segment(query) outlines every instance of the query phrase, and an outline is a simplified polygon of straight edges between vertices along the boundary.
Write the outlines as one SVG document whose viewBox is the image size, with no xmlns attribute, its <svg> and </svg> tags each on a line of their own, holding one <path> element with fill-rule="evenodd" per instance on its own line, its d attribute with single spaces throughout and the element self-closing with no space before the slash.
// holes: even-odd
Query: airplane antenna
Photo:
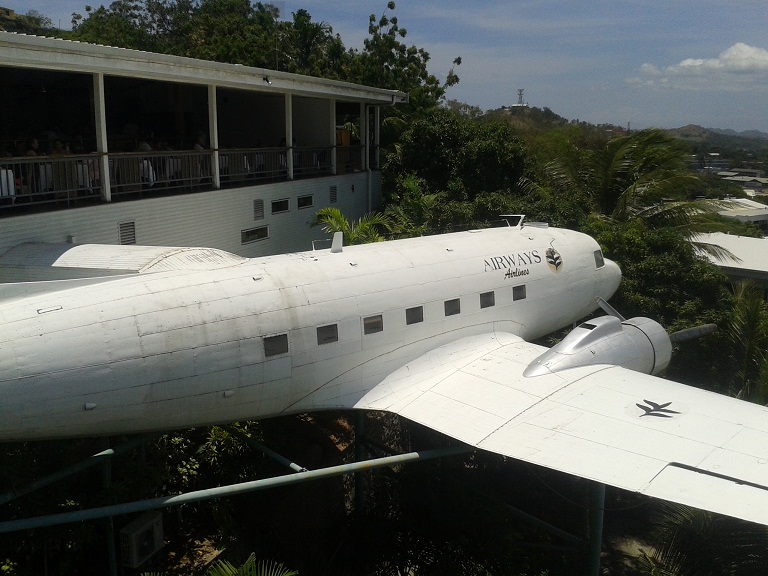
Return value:
<svg viewBox="0 0 768 576">
<path fill-rule="evenodd" d="M 332 243 L 331 249 L 331 253 L 339 253 L 343 251 L 343 232 L 338 231 L 334 233 Z"/>
<path fill-rule="evenodd" d="M 595 299 L 600 308 L 607 314 L 616 318 L 623 322 L 626 320 L 617 310 L 610 305 L 607 301 L 600 297 L 596 297 Z"/>
</svg>

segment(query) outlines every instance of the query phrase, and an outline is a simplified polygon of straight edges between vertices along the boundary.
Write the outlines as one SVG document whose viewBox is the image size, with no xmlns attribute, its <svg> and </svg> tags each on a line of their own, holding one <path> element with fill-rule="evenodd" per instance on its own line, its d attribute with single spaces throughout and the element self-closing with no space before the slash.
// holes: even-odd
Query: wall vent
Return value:
<svg viewBox="0 0 768 576">
<path fill-rule="evenodd" d="M 330 187 L 330 203 L 336 203 L 337 201 L 337 186 L 334 185 Z"/>
<path fill-rule="evenodd" d="M 118 232 L 119 238 L 119 244 L 122 245 L 136 244 L 136 237 L 135 222 L 125 222 L 118 224 L 119 228 Z"/>
<path fill-rule="evenodd" d="M 131 568 L 137 568 L 163 547 L 163 533 L 162 514 L 158 511 L 151 511 L 143 514 L 120 531 L 120 542 L 122 565 Z"/>
<path fill-rule="evenodd" d="M 254 220 L 259 220 L 264 219 L 264 199 L 255 199 L 253 202 L 253 206 Z"/>
</svg>

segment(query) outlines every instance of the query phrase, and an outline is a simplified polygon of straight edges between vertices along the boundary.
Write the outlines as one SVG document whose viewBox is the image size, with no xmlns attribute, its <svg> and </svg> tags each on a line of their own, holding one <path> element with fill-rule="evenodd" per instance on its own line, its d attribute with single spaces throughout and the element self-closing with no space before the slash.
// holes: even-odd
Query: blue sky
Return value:
<svg viewBox="0 0 768 576">
<path fill-rule="evenodd" d="M 517 89 L 523 88 L 528 105 L 548 108 L 567 118 L 640 127 L 677 127 L 689 124 L 738 130 L 758 129 L 768 133 L 768 3 L 764 0 L 559 0 L 490 0 L 486 1 L 428 0 L 398 0 L 394 14 L 407 33 L 405 43 L 425 49 L 431 56 L 429 71 L 443 79 L 454 58 L 461 55 L 462 64 L 456 71 L 462 81 L 448 91 L 448 97 L 487 109 L 517 103 Z M 286 19 L 299 8 L 307 9 L 315 21 L 325 21 L 339 34 L 348 48 L 362 48 L 370 13 L 382 14 L 387 0 L 285 0 L 275 2 Z M 1 5 L 23 13 L 34 9 L 68 29 L 71 12 L 85 13 L 83 0 L 0 0 Z"/>
</svg>

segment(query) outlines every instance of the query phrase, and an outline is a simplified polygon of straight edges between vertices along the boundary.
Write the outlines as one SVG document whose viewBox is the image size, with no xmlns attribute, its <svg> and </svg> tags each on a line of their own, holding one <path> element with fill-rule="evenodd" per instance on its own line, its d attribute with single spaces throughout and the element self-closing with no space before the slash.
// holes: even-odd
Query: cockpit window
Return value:
<svg viewBox="0 0 768 576">
<path fill-rule="evenodd" d="M 598 249 L 598 250 L 594 251 L 594 257 L 597 270 L 598 269 L 604 267 L 605 265 L 604 259 L 602 251 Z"/>
</svg>

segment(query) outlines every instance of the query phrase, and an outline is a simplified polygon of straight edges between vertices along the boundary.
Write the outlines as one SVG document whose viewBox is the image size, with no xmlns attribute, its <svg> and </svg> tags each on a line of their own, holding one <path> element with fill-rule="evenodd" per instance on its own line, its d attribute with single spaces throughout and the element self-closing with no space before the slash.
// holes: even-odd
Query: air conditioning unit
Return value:
<svg viewBox="0 0 768 576">
<path fill-rule="evenodd" d="M 122 565 L 131 568 L 137 568 L 163 547 L 163 540 L 162 512 L 157 511 L 151 511 L 143 514 L 120 530 L 120 541 Z"/>
</svg>

